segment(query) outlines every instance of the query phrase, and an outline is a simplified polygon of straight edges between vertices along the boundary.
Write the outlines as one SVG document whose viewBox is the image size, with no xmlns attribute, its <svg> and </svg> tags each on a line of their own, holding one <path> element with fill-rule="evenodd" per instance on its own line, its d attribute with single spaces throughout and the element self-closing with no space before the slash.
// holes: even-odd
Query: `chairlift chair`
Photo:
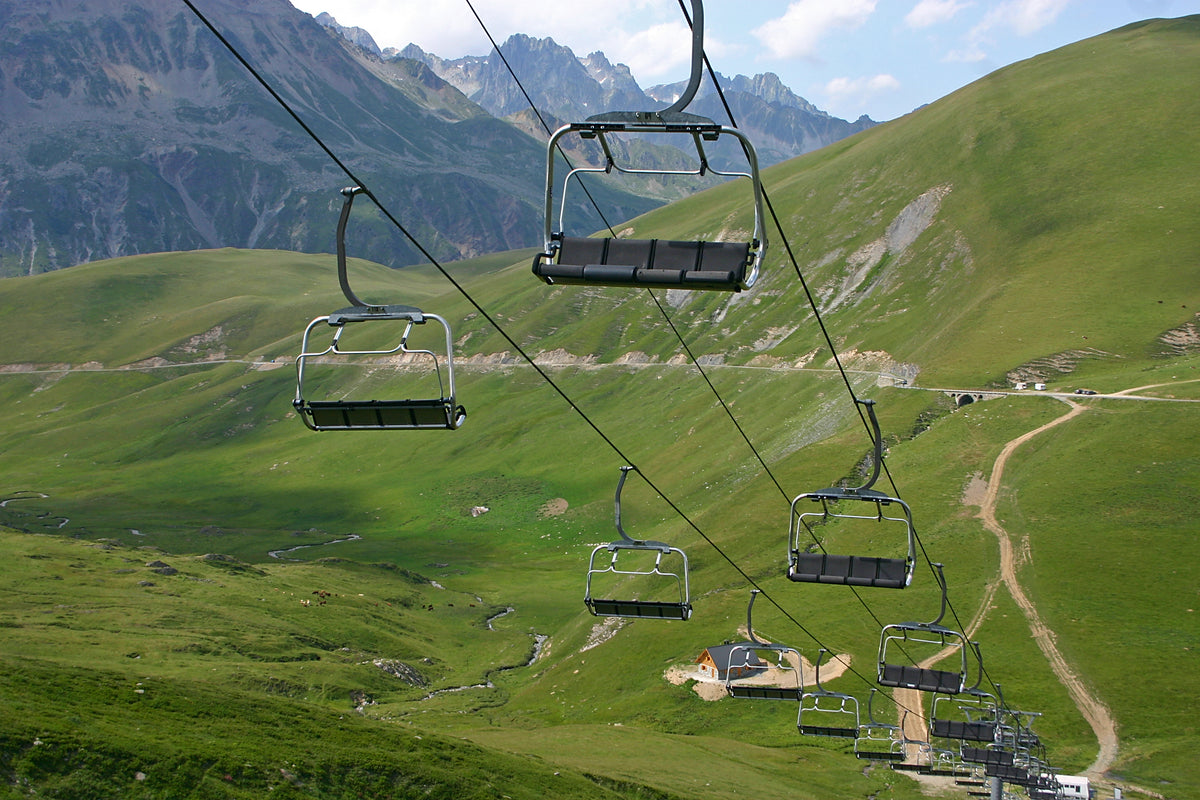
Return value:
<svg viewBox="0 0 1200 800">
<path fill-rule="evenodd" d="M 969 700 L 963 700 L 959 695 L 940 695 L 934 699 L 930 723 L 931 736 L 961 741 L 988 742 L 994 741 L 996 730 L 996 707 L 988 704 L 995 700 L 991 695 L 982 692 L 977 695 L 971 695 Z"/>
<path fill-rule="evenodd" d="M 954 777 L 960 774 L 962 763 L 957 752 L 944 748 L 930 747 L 930 763 L 927 769 L 923 770 L 922 774 L 935 776 Z"/>
<path fill-rule="evenodd" d="M 985 768 L 995 766 L 1011 766 L 1014 762 L 1014 755 L 1012 751 L 998 745 L 992 745 L 981 747 L 963 744 L 960 748 L 960 758 L 965 762 L 979 765 Z"/>
<path fill-rule="evenodd" d="M 825 690 L 820 679 L 820 664 L 828 650 L 822 648 L 819 652 L 815 668 L 815 688 L 802 693 L 798 714 L 797 727 L 802 735 L 857 739 L 861 726 L 858 699 L 852 695 Z"/>
<path fill-rule="evenodd" d="M 880 685 L 947 694 L 962 693 L 967 677 L 967 641 L 963 634 L 940 624 L 946 610 L 946 584 L 941 564 L 933 564 L 941 592 L 941 612 L 933 622 L 908 622 L 885 625 L 882 630 L 879 649 L 877 681 Z M 920 666 L 920 656 L 936 654 L 946 649 L 959 654 L 959 668 L 955 670 L 936 669 Z M 897 662 L 894 656 L 898 650 L 904 657 L 903 663 Z"/>
<path fill-rule="evenodd" d="M 350 306 L 313 319 L 304 331 L 300 354 L 297 358 L 297 386 L 293 404 L 303 422 L 312 430 L 368 430 L 457 429 L 466 418 L 465 408 L 456 402 L 453 363 L 453 344 L 450 326 L 443 317 L 406 305 L 373 305 L 360 300 L 349 285 L 345 249 L 345 230 L 354 197 L 363 191 L 360 187 L 350 187 L 342 191 L 345 198 L 337 229 L 337 257 L 339 281 Z M 414 399 L 311 399 L 310 363 L 386 358 L 391 356 L 410 361 L 429 362 L 436 376 L 437 396 Z M 363 349 L 343 344 L 342 339 L 349 326 L 365 322 L 386 322 L 403 325 L 398 345 L 381 349 Z M 430 320 L 440 323 L 445 335 L 444 348 L 440 354 L 429 349 L 409 347 L 409 339 L 414 327 L 426 324 Z M 318 331 L 333 328 L 332 340 L 323 346 L 317 344 Z"/>
<path fill-rule="evenodd" d="M 916 541 L 910 508 L 902 501 L 871 488 L 879 476 L 882 458 L 882 437 L 874 409 L 874 400 L 855 400 L 867 408 L 872 429 L 874 452 L 873 474 L 864 485 L 856 488 L 829 488 L 799 495 L 792 501 L 787 576 L 792 581 L 869 587 L 904 588 L 911 583 L 915 562 Z M 905 557 L 854 555 L 835 555 L 824 552 L 808 552 L 806 539 L 816 540 L 812 525 L 829 523 L 835 520 L 874 521 L 887 524 L 887 528 L 895 533 L 904 532 L 906 551 Z"/>
<path fill-rule="evenodd" d="M 689 619 L 692 609 L 690 602 L 687 555 L 682 550 L 657 541 L 631 539 L 624 531 L 621 522 L 621 493 L 628 473 L 634 467 L 623 465 L 615 496 L 615 517 L 616 527 L 621 539 L 594 547 L 589 562 L 584 602 L 593 615 L 630 618 Z M 636 591 L 633 599 L 593 597 L 593 581 L 598 576 L 623 576 L 629 579 L 621 588 L 628 588 L 631 582 Z M 640 599 L 635 595 L 643 591 L 653 592 L 664 584 L 673 587 L 678 599 L 664 601 Z M 631 551 L 654 554 L 654 565 L 648 569 L 639 564 L 630 569 L 628 555 Z M 664 558 L 679 562 L 679 568 L 664 565 Z M 628 556 L 618 564 L 621 554 Z"/>
<path fill-rule="evenodd" d="M 1025 767 L 1014 765 L 987 765 L 985 768 L 985 774 L 989 777 L 1000 778 L 1003 783 L 1011 783 L 1027 787 L 1033 778 Z"/>
<path fill-rule="evenodd" d="M 961 741 L 990 742 L 995 741 L 999 710 L 999 703 L 996 696 L 979 689 L 983 674 L 982 655 L 977 642 L 970 642 L 971 649 L 976 655 L 979 667 L 974 685 L 966 688 L 958 695 L 939 695 L 934 697 L 930 718 L 930 734 L 934 737 Z"/>
<path fill-rule="evenodd" d="M 858 735 L 855 741 L 855 754 L 857 758 L 874 761 L 901 762 L 906 758 L 902 726 L 895 724 L 885 723 L 877 719 L 873 712 L 873 702 L 878 693 L 878 689 L 872 688 L 868 701 L 868 721 L 860 725 Z"/>
<path fill-rule="evenodd" d="M 907 724 L 908 716 L 913 711 L 906 709 L 901 720 L 899 731 L 901 751 L 904 755 L 903 759 L 890 764 L 891 769 L 898 771 L 904 771 L 925 774 L 931 770 L 935 760 L 934 751 L 930 742 L 920 738 L 913 738 L 908 735 L 909 726 Z"/>
<path fill-rule="evenodd" d="M 747 611 L 747 627 L 749 642 L 734 645 L 730 650 L 728 667 L 726 673 L 726 689 L 731 697 L 740 698 L 800 701 L 803 690 L 803 684 L 800 653 L 793 648 L 779 644 L 762 642 L 755 636 L 752 621 L 752 607 L 759 592 L 756 588 L 751 593 Z M 766 684 L 756 681 L 754 676 L 734 675 L 734 666 L 755 662 L 762 663 L 764 668 L 775 670 L 780 677 L 774 684 Z M 760 655 L 764 651 L 774 655 L 774 663 L 762 662 Z"/>
<path fill-rule="evenodd" d="M 546 175 L 544 249 L 534 259 L 532 272 L 548 284 L 571 284 L 719 290 L 734 292 L 750 288 L 756 282 L 767 247 L 761 180 L 755 149 L 749 139 L 735 128 L 721 125 L 708 118 L 685 112 L 701 83 L 703 68 L 703 10 L 701 0 L 692 0 L 692 60 L 690 81 L 678 100 L 667 108 L 657 111 L 621 111 L 604 113 L 559 128 L 549 139 Z M 684 176 L 714 175 L 750 180 L 755 224 L 749 241 L 679 241 L 660 239 L 591 238 L 566 233 L 567 191 L 572 180 L 588 173 L 629 175 Z M 696 151 L 696 167 L 682 170 L 640 167 L 618 163 L 609 138 L 625 134 L 682 136 L 690 140 Z M 569 135 L 598 143 L 603 157 L 604 165 L 570 168 L 563 180 L 555 218 L 556 160 L 560 140 Z M 705 146 L 729 136 L 740 143 L 748 164 L 745 171 L 727 172 L 712 167 Z"/>
<path fill-rule="evenodd" d="M 1006 742 L 1013 748 L 1019 750 L 1044 750 L 1044 745 L 1037 734 L 1032 728 L 1033 722 L 1043 713 L 1004 708 L 1004 716 L 1012 720 L 1011 725 L 1005 725 L 1001 726 L 1002 733 L 1000 738 Z"/>
<path fill-rule="evenodd" d="M 982 766 L 963 761 L 961 761 L 961 751 L 959 754 L 960 761 L 958 767 L 958 771 L 954 779 L 955 785 L 976 787 L 986 785 L 986 778 Z"/>
</svg>

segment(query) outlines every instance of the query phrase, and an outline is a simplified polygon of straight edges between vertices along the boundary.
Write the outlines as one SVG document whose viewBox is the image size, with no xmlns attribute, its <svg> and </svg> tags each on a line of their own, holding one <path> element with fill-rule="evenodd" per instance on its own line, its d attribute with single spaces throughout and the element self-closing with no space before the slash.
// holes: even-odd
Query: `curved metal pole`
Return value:
<svg viewBox="0 0 1200 800">
<path fill-rule="evenodd" d="M 979 668 L 975 682 L 971 687 L 964 689 L 964 693 L 978 696 L 986 694 L 979 689 L 984 674 L 983 659 L 980 644 L 977 640 L 969 644 L 976 657 Z"/>
<path fill-rule="evenodd" d="M 854 490 L 859 492 L 870 489 L 874 484 L 880 475 L 882 458 L 882 440 L 881 429 L 874 410 L 875 400 L 860 400 L 856 398 L 855 403 L 866 407 L 871 426 L 874 451 L 873 464 L 873 474 L 866 483 Z"/>
<path fill-rule="evenodd" d="M 621 522 L 621 492 L 629 471 L 635 469 L 631 466 L 620 466 L 621 474 L 615 493 L 615 524 L 618 532 L 624 541 L 633 543 L 635 541 L 628 536 L 623 529 Z"/>
<path fill-rule="evenodd" d="M 947 584 L 943 572 L 943 564 L 939 563 L 932 563 L 935 570 L 935 575 L 941 591 L 941 609 L 937 618 L 927 625 L 931 628 L 938 626 L 941 622 L 947 610 Z"/>
<path fill-rule="evenodd" d="M 760 646 L 764 645 L 754 634 L 752 619 L 752 610 L 756 597 L 761 591 L 757 589 L 752 589 L 747 611 L 747 625 L 748 637 L 751 643 Z"/>
<path fill-rule="evenodd" d="M 820 676 L 820 666 L 824 656 L 829 650 L 820 647 L 817 660 L 815 664 L 815 684 L 819 692 L 823 692 L 825 691 L 821 683 Z"/>
<path fill-rule="evenodd" d="M 691 0 L 692 12 L 691 18 L 692 40 L 692 57 L 691 72 L 688 84 L 684 91 L 674 104 L 658 113 L 682 112 L 694 98 L 700 85 L 703 73 L 703 44 L 704 24 L 702 0 Z"/>
<path fill-rule="evenodd" d="M 361 187 L 353 186 L 340 190 L 345 198 L 338 224 L 336 233 L 337 261 L 339 282 L 344 295 L 353 306 L 364 307 L 371 306 L 357 296 L 350 287 L 348 279 L 345 240 L 345 230 L 355 195 L 364 191 Z"/>
</svg>

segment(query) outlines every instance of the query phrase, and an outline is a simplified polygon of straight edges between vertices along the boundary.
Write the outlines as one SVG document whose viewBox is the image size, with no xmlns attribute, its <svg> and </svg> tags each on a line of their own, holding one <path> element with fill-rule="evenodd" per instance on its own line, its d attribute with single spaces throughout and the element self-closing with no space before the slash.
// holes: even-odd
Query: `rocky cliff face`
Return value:
<svg viewBox="0 0 1200 800">
<path fill-rule="evenodd" d="M 97 259 L 146 252 L 232 246 L 331 252 L 341 187 L 351 182 L 184 5 L 140 0 L 56 0 L 46 3 L 0 0 L 0 275 L 28 274 Z M 514 127 L 491 117 L 419 63 L 382 60 L 334 35 L 283 0 L 207 0 L 197 5 L 329 147 L 440 260 L 539 243 L 544 152 L 540 144 Z M 351 246 L 352 254 L 397 266 L 425 260 L 391 225 L 363 220 L 364 232 Z M 654 204 L 627 198 L 622 207 L 636 213 Z"/>
<path fill-rule="evenodd" d="M 538 39 L 516 34 L 500 45 L 503 54 L 542 113 L 560 120 L 579 120 L 604 111 L 659 109 L 671 104 L 681 94 L 686 82 L 641 89 L 625 65 L 611 63 L 600 51 L 582 58 L 550 39 Z M 762 165 L 768 165 L 811 151 L 877 124 L 866 117 L 852 123 L 831 116 L 789 90 L 773 72 L 752 76 L 718 77 L 739 128 L 754 142 Z M 384 51 L 384 58 L 399 56 L 419 60 L 495 116 L 504 117 L 524 111 L 528 105 L 497 53 L 448 60 L 429 54 L 412 44 L 400 52 Z M 689 110 L 723 123 L 729 121 L 707 74 Z"/>
</svg>

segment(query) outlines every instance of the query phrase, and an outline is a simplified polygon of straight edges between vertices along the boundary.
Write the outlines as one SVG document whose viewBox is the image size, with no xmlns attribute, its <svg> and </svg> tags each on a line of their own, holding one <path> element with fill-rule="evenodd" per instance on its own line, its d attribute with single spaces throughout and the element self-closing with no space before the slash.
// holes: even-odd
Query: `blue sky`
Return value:
<svg viewBox="0 0 1200 800">
<path fill-rule="evenodd" d="M 1142 19 L 1200 14 L 1200 0 L 705 0 L 705 49 L 716 70 L 727 75 L 774 72 L 795 92 L 835 116 L 851 120 L 865 114 L 877 121 L 892 119 L 946 95 L 1000 67 Z M 552 38 L 581 56 L 600 49 L 614 62 L 627 64 L 642 87 L 686 79 L 690 44 L 678 0 L 470 0 L 498 43 L 515 33 Z M 366 28 L 381 47 L 402 47 L 410 42 L 444 58 L 486 54 L 491 46 L 465 0 L 291 0 L 296 7 L 313 15 L 328 10 L 342 25 Z"/>
</svg>

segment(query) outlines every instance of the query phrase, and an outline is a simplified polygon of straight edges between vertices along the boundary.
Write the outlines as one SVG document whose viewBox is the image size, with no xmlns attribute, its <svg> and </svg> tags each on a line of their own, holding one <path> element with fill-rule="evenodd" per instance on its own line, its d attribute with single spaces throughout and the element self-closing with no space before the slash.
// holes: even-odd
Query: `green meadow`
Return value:
<svg viewBox="0 0 1200 800">
<path fill-rule="evenodd" d="M 364 298 L 419 306 L 452 322 L 463 427 L 453 432 L 310 432 L 292 410 L 301 332 L 309 320 L 343 306 L 332 255 L 226 250 L 143 255 L 0 282 L 0 408 L 0 543 L 7 568 L 0 572 L 0 762 L 4 796 L 183 798 L 729 798 L 900 798 L 967 795 L 855 757 L 848 741 L 799 735 L 794 703 L 702 697 L 703 684 L 680 678 L 709 646 L 743 639 L 751 585 L 764 590 L 753 611 L 756 635 L 797 648 L 810 663 L 826 648 L 851 666 L 825 686 L 867 702 L 874 681 L 881 624 L 936 618 L 941 598 L 929 563 L 944 563 L 954 628 L 977 622 L 987 680 L 1012 708 L 1033 712 L 1049 763 L 1072 775 L 1097 761 L 1097 735 L 1031 635 L 1028 617 L 1000 576 L 1000 540 L 980 523 L 978 490 L 1009 443 L 1083 405 L 1084 411 L 1015 448 L 998 483 L 995 516 L 1017 555 L 1015 577 L 1076 679 L 1112 715 L 1119 749 L 1092 782 L 1102 797 L 1200 798 L 1196 683 L 1200 481 L 1199 186 L 1192 177 L 1200 119 L 1191 78 L 1200 63 L 1200 17 L 1135 25 L 999 71 L 922 110 L 764 173 L 778 220 L 761 283 L 736 296 L 543 285 L 529 273 L 532 251 L 395 271 L 352 259 L 351 280 Z M 914 583 L 903 591 L 792 583 L 785 578 L 791 498 L 839 483 L 857 484 L 872 447 L 852 398 L 876 400 L 888 470 L 877 485 L 909 503 L 920 542 Z M 687 622 L 593 618 L 582 601 L 592 548 L 616 539 L 613 498 L 621 465 L 635 466 L 622 493 L 622 524 L 630 536 L 667 542 L 687 552 L 693 617 Z M 630 221 L 638 236 L 705 237 L 749 227 L 743 187 L 728 185 Z M 312 392 L 406 398 L 428 375 L 371 362 L 313 370 Z M 816 534 L 829 551 L 903 555 L 904 534 L 831 525 Z M 364 328 L 364 340 L 382 345 L 399 332 Z M 880 717 L 897 723 L 905 709 L 876 701 Z M 436 347 L 433 324 L 412 335 Z M 1047 390 L 1012 389 L 1035 375 Z"/>
</svg>

